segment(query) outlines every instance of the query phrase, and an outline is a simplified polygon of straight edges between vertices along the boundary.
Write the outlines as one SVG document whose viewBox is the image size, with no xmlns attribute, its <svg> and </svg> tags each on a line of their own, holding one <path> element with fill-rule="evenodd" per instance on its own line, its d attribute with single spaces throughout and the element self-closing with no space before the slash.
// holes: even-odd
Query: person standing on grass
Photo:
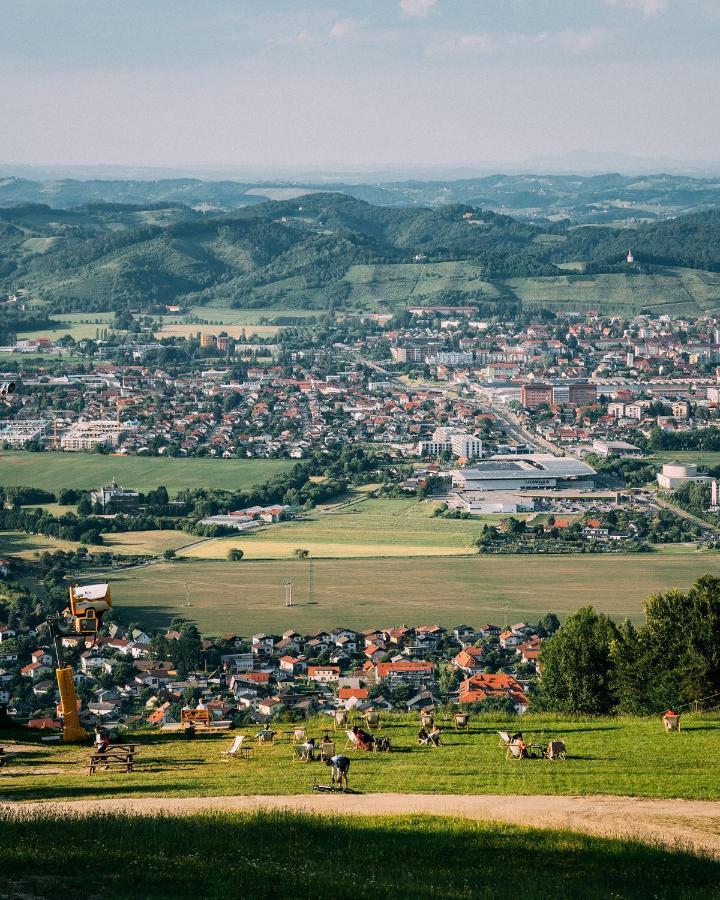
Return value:
<svg viewBox="0 0 720 900">
<path fill-rule="evenodd" d="M 331 784 L 335 784 L 337 779 L 338 787 L 342 788 L 344 780 L 345 789 L 348 790 L 348 774 L 351 760 L 347 757 L 341 754 L 337 754 L 329 759 L 325 760 L 327 766 L 331 766 Z"/>
</svg>

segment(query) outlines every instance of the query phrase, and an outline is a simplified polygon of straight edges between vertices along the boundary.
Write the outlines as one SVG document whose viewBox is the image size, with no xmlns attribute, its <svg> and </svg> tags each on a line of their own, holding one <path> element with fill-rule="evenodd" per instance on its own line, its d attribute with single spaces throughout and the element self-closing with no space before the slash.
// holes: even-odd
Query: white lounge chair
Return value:
<svg viewBox="0 0 720 900">
<path fill-rule="evenodd" d="M 225 759 L 244 758 L 248 758 L 252 753 L 253 748 L 248 746 L 244 746 L 245 739 L 245 735 L 238 735 L 235 738 L 230 748 L 222 752 L 221 756 Z"/>
<path fill-rule="evenodd" d="M 353 732 L 352 730 L 347 730 L 346 733 L 348 739 L 344 750 L 357 750 L 361 749 L 359 740 Z"/>
</svg>

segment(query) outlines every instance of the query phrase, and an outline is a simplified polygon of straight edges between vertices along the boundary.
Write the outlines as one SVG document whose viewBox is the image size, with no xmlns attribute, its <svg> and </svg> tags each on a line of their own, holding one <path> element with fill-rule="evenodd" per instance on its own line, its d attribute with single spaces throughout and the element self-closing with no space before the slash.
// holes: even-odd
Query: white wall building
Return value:
<svg viewBox="0 0 720 900">
<path fill-rule="evenodd" d="M 674 490 L 689 482 L 710 482 L 713 480 L 710 476 L 698 474 L 696 464 L 685 464 L 677 462 L 673 462 L 663 465 L 662 470 L 657 476 L 658 485 L 665 490 Z"/>
</svg>

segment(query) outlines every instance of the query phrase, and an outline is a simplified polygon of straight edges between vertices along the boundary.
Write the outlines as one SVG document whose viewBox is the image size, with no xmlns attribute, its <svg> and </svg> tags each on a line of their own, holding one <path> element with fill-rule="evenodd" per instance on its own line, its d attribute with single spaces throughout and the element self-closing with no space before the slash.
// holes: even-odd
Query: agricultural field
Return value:
<svg viewBox="0 0 720 900">
<path fill-rule="evenodd" d="M 248 559 L 291 559 L 296 548 L 306 548 L 314 558 L 441 556 L 461 555 L 475 552 L 474 541 L 480 534 L 484 522 L 493 521 L 493 517 L 474 517 L 470 520 L 451 520 L 431 517 L 438 504 L 432 501 L 370 499 L 335 509 L 320 510 L 300 521 L 292 521 L 272 526 L 257 532 L 205 542 L 188 549 L 184 556 L 209 559 L 225 559 L 230 548 L 240 547 Z"/>
<path fill-rule="evenodd" d="M 235 339 L 246 337 L 258 336 L 264 338 L 275 337 L 280 329 L 279 326 L 269 325 L 231 325 L 227 324 L 215 325 L 206 325 L 179 323 L 166 323 L 155 333 L 155 337 L 159 338 L 178 337 L 187 339 L 195 336 L 199 333 L 218 335 L 224 333 Z"/>
<path fill-rule="evenodd" d="M 697 578 L 707 573 L 720 577 L 720 553 L 687 549 L 683 552 L 622 555 L 420 557 L 409 558 L 216 562 L 183 559 L 109 574 L 117 604 L 128 619 L 141 621 L 148 627 L 165 627 L 175 615 L 193 619 L 205 634 L 220 634 L 230 630 L 247 635 L 260 631 L 282 631 L 290 627 L 305 631 L 342 624 L 360 629 L 403 622 L 416 625 L 438 621 L 447 626 L 524 620 L 533 622 L 549 611 L 564 617 L 587 603 L 615 617 L 641 620 L 644 601 L 650 593 L 676 587 L 686 590 Z M 293 582 L 293 609 L 284 608 L 285 584 Z M 191 608 L 185 607 L 186 582 L 191 582 Z"/>
<path fill-rule="evenodd" d="M 720 799 L 720 780 L 717 776 L 717 746 L 720 739 L 720 714 L 685 714 L 681 733 L 665 734 L 659 717 L 575 718 L 529 713 L 521 717 L 525 742 L 546 745 L 552 738 L 566 741 L 568 758 L 562 763 L 544 759 L 510 761 L 499 744 L 497 730 L 516 730 L 520 720 L 498 716 L 475 716 L 468 731 L 457 732 L 450 722 L 445 723 L 442 749 L 417 747 L 418 715 L 394 714 L 383 717 L 378 733 L 390 738 L 394 752 L 386 755 L 349 751 L 352 760 L 350 786 L 364 794 L 389 790 L 400 794 L 607 795 L 654 798 Z M 2 738 L 9 756 L 0 779 L 0 801 L 87 799 L 124 796 L 205 797 L 235 795 L 289 795 L 306 793 L 314 782 L 328 778 L 322 763 L 294 764 L 288 736 L 294 725 L 277 723 L 278 741 L 271 747 L 256 748 L 253 759 L 222 762 L 219 754 L 233 742 L 226 733 L 202 734 L 189 743 L 177 732 L 137 731 L 131 737 L 139 745 L 138 764 L 131 778 L 116 772 L 98 771 L 90 780 L 83 770 L 89 748 L 62 744 L 50 746 L 23 733 L 19 753 L 10 755 L 9 733 Z M 307 722 L 307 733 L 318 738 L 332 725 L 328 716 Z M 344 732 L 336 732 L 336 750 L 343 751 L 346 741 Z M 258 726 L 254 723 L 237 730 L 251 738 Z"/>
<path fill-rule="evenodd" d="M 683 463 L 696 463 L 702 469 L 712 468 L 720 465 L 720 451 L 694 450 L 669 450 L 665 451 L 653 451 L 652 461 L 660 465 L 666 463 L 675 461 Z"/>
<path fill-rule="evenodd" d="M 0 451 L 0 484 L 31 486 L 56 492 L 64 488 L 95 488 L 116 478 L 118 482 L 129 488 L 145 491 L 164 485 L 171 495 L 183 489 L 201 486 L 209 488 L 232 490 L 246 489 L 292 467 L 293 462 L 282 460 L 224 460 L 102 455 L 98 454 L 49 452 L 40 453 Z"/>
<path fill-rule="evenodd" d="M 312 320 L 319 315 L 318 311 L 298 309 L 284 310 L 280 308 L 268 308 L 240 309 L 218 306 L 194 306 L 190 308 L 190 315 L 214 325 L 222 324 L 229 325 L 254 325 L 261 324 L 266 318 L 272 324 L 275 319 L 287 318 Z M 184 319 L 175 317 L 175 321 L 184 321 Z M 163 318 L 169 321 L 173 318 L 168 316 Z"/>
<path fill-rule="evenodd" d="M 137 817 L 123 813 L 75 816 L 52 811 L 39 816 L 0 814 L 0 862 L 9 896 L 73 900 L 91 884 L 94 895 L 113 900 L 141 900 L 172 895 L 177 900 L 236 897 L 268 898 L 325 896 L 341 900 L 356 900 L 359 885 L 376 900 L 401 900 L 422 895 L 442 898 L 499 896 L 496 887 L 502 885 L 502 896 L 539 900 L 576 897 L 592 900 L 653 896 L 657 900 L 701 900 L 716 896 L 720 862 L 678 849 L 667 850 L 628 840 L 591 837 L 564 830 L 537 829 L 457 818 L 417 816 L 362 817 L 305 815 L 287 811 L 244 813 L 218 812 L 170 817 L 159 814 Z M 542 872 L 542 878 L 528 878 L 528 872 Z M 98 845 L 98 856 L 87 851 Z"/>
<path fill-rule="evenodd" d="M 662 274 L 646 275 L 603 274 L 580 279 L 576 276 L 566 276 L 508 279 L 503 282 L 523 303 L 531 303 L 555 309 L 587 310 L 592 309 L 636 314 L 641 309 L 651 309 L 658 314 L 697 315 L 720 304 L 720 274 L 695 270 L 667 268 Z"/>
<path fill-rule="evenodd" d="M 0 531 L 0 556 L 15 556 L 25 559 L 31 559 L 42 552 L 54 552 L 58 550 L 73 551 L 80 547 L 79 543 L 41 535 L 31 535 L 14 531 Z"/>
<path fill-rule="evenodd" d="M 170 530 L 151 530 L 119 533 L 107 533 L 103 535 L 104 543 L 98 550 L 107 551 L 121 555 L 158 555 L 169 549 L 177 549 L 194 542 L 198 539 L 182 531 Z M 92 552 L 96 552 L 96 548 L 92 548 Z"/>
<path fill-rule="evenodd" d="M 448 290 L 468 292 L 482 292 L 486 300 L 498 300 L 502 293 L 491 283 L 484 279 L 481 268 L 467 262 L 448 262 L 418 265 L 414 264 L 361 265 L 352 266 L 343 279 L 351 286 L 351 293 L 346 305 L 361 308 L 385 307 L 394 308 L 403 306 L 407 303 L 430 303 L 438 292 Z"/>
</svg>

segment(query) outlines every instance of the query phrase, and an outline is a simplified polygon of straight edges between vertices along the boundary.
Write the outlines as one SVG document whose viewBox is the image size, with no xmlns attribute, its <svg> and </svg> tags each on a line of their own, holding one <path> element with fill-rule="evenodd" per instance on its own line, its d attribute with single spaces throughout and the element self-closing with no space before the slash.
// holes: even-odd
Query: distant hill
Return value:
<svg viewBox="0 0 720 900">
<path fill-rule="evenodd" d="M 0 176 L 0 207 L 20 203 L 43 203 L 58 209 L 85 206 L 90 203 L 179 204 L 200 210 L 222 212 L 273 200 L 294 199 L 301 195 L 331 190 L 380 206 L 441 206 L 455 203 L 480 207 L 524 219 L 549 218 L 567 218 L 576 223 L 618 223 L 657 219 L 699 211 L 720 205 L 720 180 L 676 174 L 630 175 L 612 174 L 529 174 L 499 174 L 457 179 L 407 180 L 379 180 L 360 184 L 354 179 L 344 182 L 219 180 L 192 178 L 121 178 L 105 176 L 86 180 L 71 178 L 36 180 L 28 177 Z"/>
<path fill-rule="evenodd" d="M 536 279 L 538 303 L 585 306 L 595 298 L 577 299 L 591 276 L 619 276 L 634 299 L 619 304 L 634 309 L 666 282 L 681 277 L 670 269 L 697 270 L 707 273 L 697 296 L 683 286 L 677 293 L 677 303 L 689 298 L 702 309 L 720 305 L 714 272 L 720 272 L 720 211 L 714 210 L 628 228 L 576 226 L 566 222 L 524 221 L 465 203 L 434 207 L 376 206 L 346 195 L 327 192 L 257 204 L 224 213 L 204 213 L 179 204 L 96 204 L 60 209 L 31 202 L 0 210 L 0 291 L 28 290 L 55 312 L 136 309 L 161 312 L 168 303 L 223 305 L 241 308 L 398 309 L 408 302 L 479 303 L 488 314 L 498 310 L 509 314 L 536 301 L 521 280 Z M 558 285 L 552 300 L 541 298 L 549 283 Z M 638 264 L 629 268 L 624 257 L 631 246 Z M 637 293 L 642 278 L 656 286 Z"/>
</svg>

